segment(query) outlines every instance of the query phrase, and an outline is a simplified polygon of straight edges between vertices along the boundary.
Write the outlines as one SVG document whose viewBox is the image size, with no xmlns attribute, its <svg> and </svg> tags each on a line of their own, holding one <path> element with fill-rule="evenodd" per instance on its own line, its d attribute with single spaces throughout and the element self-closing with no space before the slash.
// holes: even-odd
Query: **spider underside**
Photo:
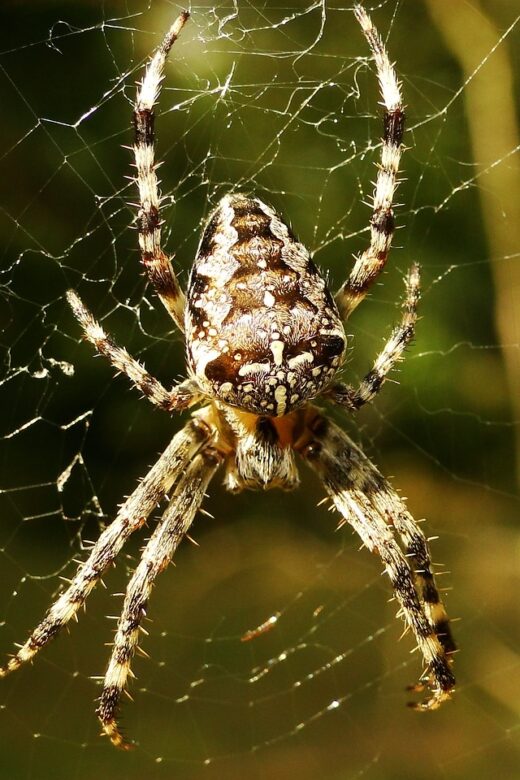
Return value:
<svg viewBox="0 0 520 780">
<path fill-rule="evenodd" d="M 167 507 L 152 533 L 127 589 L 97 711 L 104 732 L 116 746 L 129 747 L 117 725 L 120 696 L 125 689 L 154 579 L 167 566 L 189 527 L 218 468 L 223 467 L 228 490 L 294 488 L 299 484 L 296 455 L 317 472 L 344 522 L 351 525 L 369 550 L 378 554 L 389 577 L 406 626 L 412 630 L 426 666 L 415 691 L 429 689 L 429 698 L 411 706 L 432 711 L 451 695 L 455 682 L 451 667 L 454 644 L 447 615 L 435 583 L 427 540 L 396 491 L 350 438 L 311 402 L 320 396 L 353 412 L 372 400 L 414 336 L 419 289 L 419 268 L 413 264 L 408 274 L 401 318 L 370 370 L 357 388 L 335 381 L 345 357 L 346 338 L 343 324 L 385 267 L 394 229 L 393 202 L 401 153 L 404 118 L 399 82 L 381 39 L 364 9 L 357 4 L 353 10 L 371 49 L 378 76 L 384 110 L 384 130 L 370 225 L 371 240 L 334 298 L 310 256 L 278 214 L 256 197 L 234 192 L 222 199 L 206 225 L 185 296 L 161 244 L 160 198 L 155 168 L 154 105 L 158 99 L 167 55 L 190 15 L 185 11 L 175 21 L 147 66 L 134 107 L 136 181 L 139 191 L 138 232 L 142 263 L 161 301 L 186 338 L 188 379 L 168 390 L 110 338 L 72 290 L 66 295 L 87 339 L 155 405 L 169 412 L 202 404 L 121 507 L 71 581 L 24 644 L 0 672 L 2 677 L 33 658 L 75 615 L 109 564 L 114 560 L 130 535 L 144 524 L 160 500 L 169 495 Z"/>
</svg>

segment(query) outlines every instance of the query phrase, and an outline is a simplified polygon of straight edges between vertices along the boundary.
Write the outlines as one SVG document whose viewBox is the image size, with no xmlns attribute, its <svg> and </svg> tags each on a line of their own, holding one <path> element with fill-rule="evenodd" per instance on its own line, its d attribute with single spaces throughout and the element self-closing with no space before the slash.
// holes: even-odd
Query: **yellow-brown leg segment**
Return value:
<svg viewBox="0 0 520 780">
<path fill-rule="evenodd" d="M 205 449 L 198 454 L 178 482 L 169 505 L 147 544 L 127 588 L 122 612 L 119 620 L 110 661 L 106 672 L 103 690 L 96 712 L 107 735 L 115 746 L 125 749 L 131 748 L 131 744 L 126 742 L 117 723 L 116 717 L 121 695 L 125 689 L 128 677 L 131 673 L 130 664 L 138 643 L 141 624 L 146 615 L 147 605 L 156 576 L 167 567 L 179 543 L 187 532 L 202 501 L 207 487 L 221 461 L 221 457 L 214 449 Z"/>
<path fill-rule="evenodd" d="M 308 419 L 311 433 L 302 436 L 297 446 L 303 456 L 324 482 L 326 489 L 340 513 L 359 535 L 367 548 L 380 556 L 390 580 L 404 620 L 414 633 L 426 667 L 420 683 L 414 690 L 421 690 L 426 682 L 432 694 L 426 700 L 410 705 L 419 710 L 433 710 L 450 697 L 456 683 L 451 667 L 451 654 L 455 648 L 449 627 L 449 621 L 439 596 L 431 568 L 431 560 L 426 539 L 399 497 L 368 459 L 343 431 L 331 422 L 315 413 L 314 419 Z M 406 546 L 406 555 L 394 538 L 394 529 L 400 534 Z M 421 598 L 417 594 L 415 582 L 419 587 Z M 410 562 L 417 567 L 415 573 L 410 566 Z"/>
</svg>

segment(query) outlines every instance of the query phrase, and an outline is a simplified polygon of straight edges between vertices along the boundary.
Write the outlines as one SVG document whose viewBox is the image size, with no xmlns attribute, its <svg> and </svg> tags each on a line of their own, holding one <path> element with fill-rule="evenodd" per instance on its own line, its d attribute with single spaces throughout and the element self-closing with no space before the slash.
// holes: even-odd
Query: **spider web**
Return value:
<svg viewBox="0 0 520 780">
<path fill-rule="evenodd" d="M 518 427 L 519 303 L 518 135 L 511 78 L 519 50 L 519 21 L 507 1 L 454 3 L 449 18 L 439 3 L 387 2 L 371 10 L 403 80 L 409 122 L 395 246 L 384 281 L 351 319 L 350 379 L 364 373 L 395 318 L 404 273 L 413 258 L 422 262 L 424 291 L 417 343 L 375 404 L 354 421 L 338 416 L 400 490 L 417 518 L 426 517 L 447 600 L 461 650 L 456 660 L 459 685 L 455 701 L 430 717 L 407 711 L 405 686 L 415 681 L 422 667 L 409 636 L 403 637 L 380 565 L 319 501 L 323 493 L 307 472 L 297 493 L 225 495 L 217 479 L 204 506 L 215 518 L 199 515 L 192 531 L 199 548 L 185 542 L 154 591 L 145 648 L 151 658 L 134 660 L 133 704 L 123 704 L 123 727 L 140 747 L 130 755 L 119 754 L 99 738 L 93 703 L 105 667 L 121 594 L 147 534 L 138 534 L 89 600 L 78 624 L 0 688 L 0 717 L 5 775 L 11 778 L 182 777 L 354 778 L 514 776 L 520 759 L 518 625 Z M 77 289 L 107 329 L 168 386 L 183 373 L 183 345 L 140 273 L 133 220 L 129 151 L 131 103 L 144 60 L 181 6 L 168 1 L 43 3 L 7 4 L 1 47 L 2 127 L 2 385 L 0 569 L 0 640 L 2 653 L 24 640 L 97 534 L 182 423 L 150 408 L 84 343 L 62 296 L 69 286 Z M 376 77 L 367 64 L 367 47 L 346 2 L 230 1 L 193 3 L 191 20 L 171 54 L 157 118 L 166 245 L 175 255 L 183 284 L 197 246 L 201 223 L 223 194 L 232 189 L 254 192 L 284 213 L 336 287 L 355 253 L 364 245 L 380 130 Z"/>
</svg>

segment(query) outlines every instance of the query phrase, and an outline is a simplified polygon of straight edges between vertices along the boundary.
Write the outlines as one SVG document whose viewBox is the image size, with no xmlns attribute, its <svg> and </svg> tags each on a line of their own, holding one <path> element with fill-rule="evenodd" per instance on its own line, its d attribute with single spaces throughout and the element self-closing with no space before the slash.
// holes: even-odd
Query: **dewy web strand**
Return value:
<svg viewBox="0 0 520 780">
<path fill-rule="evenodd" d="M 411 261 L 421 261 L 423 292 L 415 345 L 372 410 L 360 411 L 360 430 L 348 433 L 400 485 L 432 544 L 440 591 L 456 616 L 462 673 L 456 714 L 467 735 L 465 752 L 445 740 L 442 710 L 426 734 L 400 711 L 402 691 L 420 662 L 409 636 L 400 641 L 389 584 L 349 530 L 334 531 L 339 518 L 316 507 L 321 494 L 306 478 L 302 494 L 230 499 L 213 486 L 204 506 L 215 518 L 199 516 L 189 534 L 201 547 L 184 546 L 150 600 L 144 650 L 151 658 L 135 659 L 134 706 L 124 706 L 124 730 L 138 740 L 146 774 L 207 765 L 208 772 L 259 771 L 274 749 L 277 761 L 294 761 L 301 778 L 349 765 L 353 776 L 391 770 L 397 754 L 404 772 L 418 769 L 399 736 L 405 731 L 431 763 L 424 770 L 427 777 L 515 766 L 514 681 L 519 662 L 507 623 L 514 532 L 509 521 L 519 511 L 511 475 L 514 453 L 508 433 L 518 430 L 518 418 L 509 414 L 501 358 L 518 353 L 518 339 L 495 335 L 490 270 L 518 262 L 518 250 L 490 255 L 482 234 L 477 192 L 518 159 L 515 143 L 485 159 L 473 156 L 464 133 L 471 90 L 517 43 L 518 25 L 511 11 L 492 9 L 497 35 L 459 80 L 437 24 L 425 9 L 392 2 L 369 9 L 403 81 L 408 132 L 404 135 L 406 180 L 398 186 L 397 230 L 387 272 L 349 322 L 348 381 L 362 379 L 387 327 L 401 317 L 395 310 Z M 140 272 L 134 219 L 136 195 L 131 162 L 129 114 L 144 62 L 181 5 L 120 9 L 92 6 L 81 17 L 77 9 L 40 8 L 3 44 L 0 70 L 7 98 L 6 144 L 0 157 L 8 187 L 3 201 L 4 239 L 3 435 L 0 642 L 4 651 L 23 638 L 77 567 L 177 429 L 146 405 L 82 342 L 62 296 L 67 288 L 77 289 L 102 326 L 159 380 L 166 396 L 183 375 L 182 346 Z M 223 195 L 234 188 L 253 193 L 291 218 L 291 226 L 336 287 L 371 240 L 366 226 L 381 153 L 381 127 L 374 65 L 346 4 L 313 2 L 301 5 L 198 4 L 191 7 L 193 30 L 176 42 L 157 112 L 161 238 L 184 290 L 202 224 Z M 78 624 L 20 677 L 2 681 L 0 723 L 7 743 L 31 747 L 16 759 L 27 777 L 41 777 L 49 744 L 57 746 L 66 771 L 87 778 L 98 739 L 93 728 L 91 678 L 102 671 L 112 626 L 102 616 L 119 614 L 123 602 L 109 594 L 123 590 L 161 516 L 154 507 L 150 521 L 106 580 Z M 495 194 L 505 227 L 514 233 L 511 205 Z M 336 734 L 351 734 L 357 723 L 356 755 Z M 22 708 L 24 685 L 30 685 L 34 708 Z M 473 2 L 467 12 L 486 20 L 480 3 Z M 478 37 L 460 29 L 468 52 Z M 214 735 L 215 711 L 223 732 Z M 431 756 L 432 741 L 443 749 Z"/>
</svg>

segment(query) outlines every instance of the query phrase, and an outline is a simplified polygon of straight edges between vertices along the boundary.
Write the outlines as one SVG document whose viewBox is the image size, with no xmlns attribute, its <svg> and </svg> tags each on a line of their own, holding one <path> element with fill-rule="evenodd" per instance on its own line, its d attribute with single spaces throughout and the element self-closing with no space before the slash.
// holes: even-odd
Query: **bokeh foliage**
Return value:
<svg viewBox="0 0 520 780">
<path fill-rule="evenodd" d="M 364 371 L 396 316 L 404 271 L 413 258 L 423 266 L 424 292 L 418 338 L 394 384 L 388 384 L 375 407 L 344 423 L 406 496 L 416 517 L 426 517 L 437 560 L 450 572 L 443 577 L 462 652 L 456 657 L 460 688 L 454 703 L 428 718 L 407 711 L 403 689 L 420 669 L 409 636 L 398 643 L 400 629 L 379 566 L 348 532 L 335 533 L 336 517 L 317 507 L 321 489 L 307 473 L 299 493 L 227 496 L 216 482 L 206 506 L 216 518 L 199 517 L 194 534 L 201 548 L 185 544 L 154 592 L 147 650 L 153 660 L 136 663 L 135 704 L 125 706 L 124 722 L 142 746 L 130 756 L 117 753 L 98 738 L 92 702 L 96 689 L 89 676 L 103 673 L 111 627 L 104 616 L 117 614 L 121 602 L 109 593 L 121 591 L 145 537 L 133 539 L 121 564 L 92 598 L 78 625 L 26 670 L 0 684 L 1 765 L 8 778 L 171 778 L 290 778 L 460 778 L 516 775 L 519 752 L 518 545 L 514 393 L 505 371 L 504 355 L 519 353 L 520 335 L 506 343 L 497 330 L 495 267 L 505 260 L 490 251 L 490 229 L 481 211 L 486 178 L 472 152 L 464 73 L 423 2 L 386 2 L 373 12 L 403 79 L 409 127 L 396 248 L 383 283 L 349 323 L 353 349 L 348 369 L 353 377 Z M 183 372 L 183 346 L 141 276 L 129 202 L 136 198 L 128 181 L 131 101 L 142 62 L 179 6 L 165 2 L 41 2 L 4 3 L 1 50 L 2 148 L 2 351 L 6 380 L 2 385 L 0 639 L 2 651 L 24 638 L 60 585 L 58 575 L 70 576 L 82 542 L 93 539 L 180 424 L 147 407 L 84 343 L 62 297 L 68 286 L 76 287 L 111 332 L 168 385 Z M 203 220 L 224 192 L 235 187 L 259 193 L 284 213 L 336 285 L 366 238 L 367 208 L 380 128 L 375 77 L 365 64 L 366 46 L 345 3 L 237 2 L 237 16 L 232 3 L 194 3 L 193 19 L 172 55 L 157 122 L 164 194 L 165 237 L 186 278 Z M 515 20 L 509 1 L 468 4 L 496 27 L 498 46 L 518 73 L 519 30 L 500 36 Z M 293 647 L 295 651 L 257 684 L 246 681 L 254 665 Z M 251 643 L 240 643 L 241 634 L 280 610 L 284 613 L 273 631 Z M 499 217 L 515 228 L 505 199 Z M 73 464 L 68 480 L 58 479 Z"/>
</svg>

